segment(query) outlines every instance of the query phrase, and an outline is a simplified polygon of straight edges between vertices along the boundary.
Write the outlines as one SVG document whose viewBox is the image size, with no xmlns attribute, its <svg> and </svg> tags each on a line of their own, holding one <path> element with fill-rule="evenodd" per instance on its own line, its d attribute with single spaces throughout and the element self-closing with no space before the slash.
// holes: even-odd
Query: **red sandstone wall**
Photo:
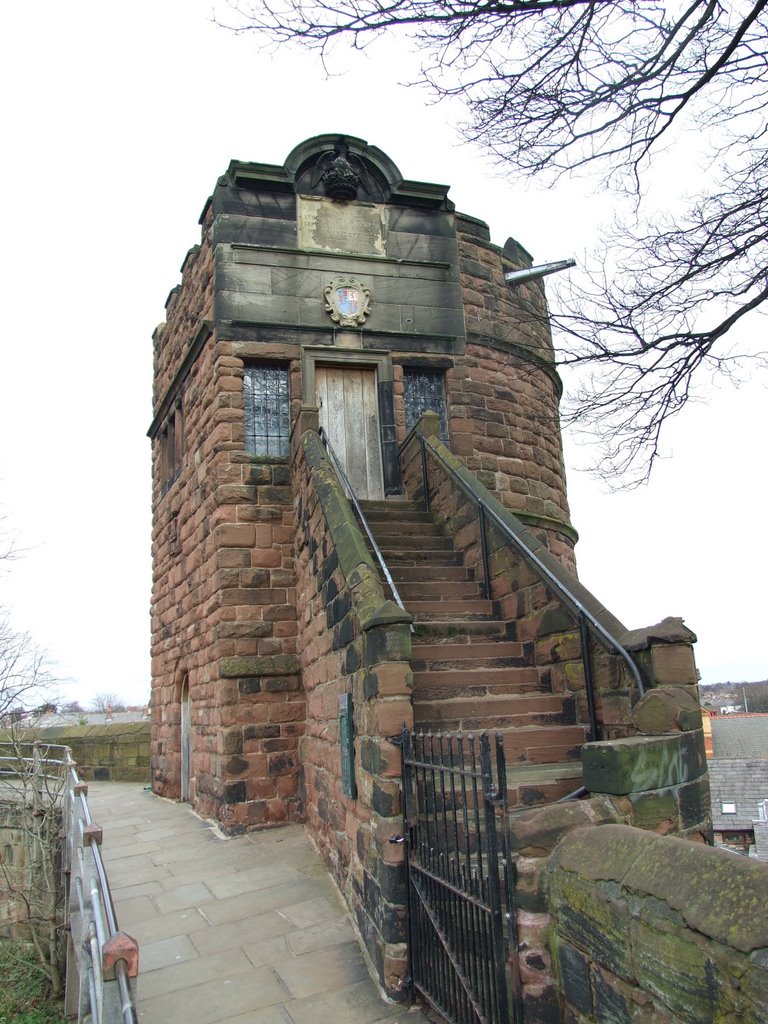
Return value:
<svg viewBox="0 0 768 1024">
<path fill-rule="evenodd" d="M 185 444 L 178 477 L 167 491 L 159 434 L 152 441 L 153 492 L 153 534 L 152 653 L 153 779 L 156 790 L 166 796 L 180 796 L 180 696 L 183 677 L 188 672 L 194 700 L 199 701 L 203 680 L 212 678 L 214 632 L 204 613 L 211 593 L 210 582 L 215 571 L 213 546 L 208 518 L 214 506 L 208 476 L 213 470 L 211 448 L 203 440 L 216 433 L 213 386 L 214 346 L 209 342 L 192 369 L 183 390 Z M 213 266 L 211 249 L 204 231 L 201 247 L 190 252 L 184 265 L 182 285 L 171 293 L 167 306 L 168 319 L 155 332 L 154 408 L 157 413 L 184 356 L 213 308 Z M 193 732 L 196 755 L 194 774 L 209 774 L 214 770 L 208 721 L 203 720 Z"/>
<path fill-rule="evenodd" d="M 244 451 L 242 400 L 242 361 L 231 342 L 209 337 L 181 385 L 185 441 L 179 474 L 165 494 L 160 437 L 153 442 L 153 771 L 155 791 L 171 797 L 180 796 L 180 700 L 182 679 L 188 676 L 191 701 L 191 799 L 201 814 L 218 818 L 230 831 L 299 817 L 297 746 L 304 726 L 304 704 L 296 658 L 296 627 L 293 567 L 293 517 L 287 460 L 259 461 Z M 186 260 L 182 285 L 170 301 L 168 323 L 156 332 L 155 402 L 159 408 L 187 351 L 205 319 L 212 315 L 212 264 L 205 226 L 201 250 Z"/>
<path fill-rule="evenodd" d="M 561 523 L 570 528 L 558 408 L 561 388 L 554 367 L 545 296 L 540 282 L 511 286 L 504 281 L 504 272 L 522 264 L 526 254 L 517 248 L 515 262 L 500 248 L 490 243 L 486 225 L 461 217 L 457 219 L 461 275 L 467 335 L 466 352 L 447 373 L 452 449 L 500 501 L 534 527 L 539 523 L 551 535 Z M 570 568 L 574 569 L 572 531 L 560 535 L 557 553 Z"/>
</svg>

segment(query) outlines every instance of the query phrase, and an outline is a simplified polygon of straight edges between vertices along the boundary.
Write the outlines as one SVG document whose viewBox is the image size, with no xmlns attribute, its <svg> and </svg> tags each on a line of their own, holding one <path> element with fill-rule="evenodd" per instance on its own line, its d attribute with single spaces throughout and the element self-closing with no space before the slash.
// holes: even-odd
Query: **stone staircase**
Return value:
<svg viewBox="0 0 768 1024">
<path fill-rule="evenodd" d="M 506 759 L 510 808 L 552 801 L 581 786 L 580 746 L 585 742 L 585 727 L 576 723 L 573 698 L 543 690 L 540 673 L 534 663 L 533 645 L 516 641 L 514 624 L 498 618 L 493 602 L 485 598 L 472 570 L 466 567 L 443 525 L 417 503 L 392 499 L 360 503 L 405 607 L 414 618 L 412 653 L 415 728 L 428 732 L 474 732 L 491 729 L 502 733 Z"/>
</svg>

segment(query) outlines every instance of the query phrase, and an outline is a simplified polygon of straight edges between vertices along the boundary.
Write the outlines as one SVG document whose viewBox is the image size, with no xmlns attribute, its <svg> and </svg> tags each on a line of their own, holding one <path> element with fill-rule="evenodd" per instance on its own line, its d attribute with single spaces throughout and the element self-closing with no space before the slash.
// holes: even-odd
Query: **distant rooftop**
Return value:
<svg viewBox="0 0 768 1024">
<path fill-rule="evenodd" d="M 712 716 L 711 721 L 714 758 L 768 759 L 768 714 L 736 714 L 724 716 Z"/>
<path fill-rule="evenodd" d="M 738 759 L 714 758 L 708 766 L 714 830 L 751 829 L 753 821 L 759 818 L 759 803 L 768 799 L 768 758 Z"/>
</svg>

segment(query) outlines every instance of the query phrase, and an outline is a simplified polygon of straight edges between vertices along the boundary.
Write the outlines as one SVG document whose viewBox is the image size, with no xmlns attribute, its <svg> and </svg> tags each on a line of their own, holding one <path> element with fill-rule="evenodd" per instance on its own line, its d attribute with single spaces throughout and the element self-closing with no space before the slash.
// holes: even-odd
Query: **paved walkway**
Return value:
<svg viewBox="0 0 768 1024">
<path fill-rule="evenodd" d="M 90 783 L 89 800 L 92 816 L 104 829 L 103 851 L 120 927 L 138 940 L 140 947 L 139 1007 L 141 1024 L 377 1024 L 425 1024 L 423 1014 L 382 1001 L 369 975 L 346 912 L 320 858 L 300 825 L 228 839 L 184 805 L 165 801 L 134 783 Z"/>
</svg>

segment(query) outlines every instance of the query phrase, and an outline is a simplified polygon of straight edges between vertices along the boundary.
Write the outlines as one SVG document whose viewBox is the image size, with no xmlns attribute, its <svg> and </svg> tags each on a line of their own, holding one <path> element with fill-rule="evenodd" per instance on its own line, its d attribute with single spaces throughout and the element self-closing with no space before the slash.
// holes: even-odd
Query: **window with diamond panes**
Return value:
<svg viewBox="0 0 768 1024">
<path fill-rule="evenodd" d="M 290 418 L 288 367 L 256 365 L 245 367 L 243 382 L 244 396 L 245 447 L 249 453 L 259 456 L 283 457 L 289 455 Z"/>
<path fill-rule="evenodd" d="M 439 415 L 441 428 L 440 435 L 442 442 L 448 445 L 448 434 L 447 413 L 443 371 L 404 368 L 404 377 L 403 375 L 406 431 L 410 431 L 425 411 L 433 411 Z"/>
</svg>

